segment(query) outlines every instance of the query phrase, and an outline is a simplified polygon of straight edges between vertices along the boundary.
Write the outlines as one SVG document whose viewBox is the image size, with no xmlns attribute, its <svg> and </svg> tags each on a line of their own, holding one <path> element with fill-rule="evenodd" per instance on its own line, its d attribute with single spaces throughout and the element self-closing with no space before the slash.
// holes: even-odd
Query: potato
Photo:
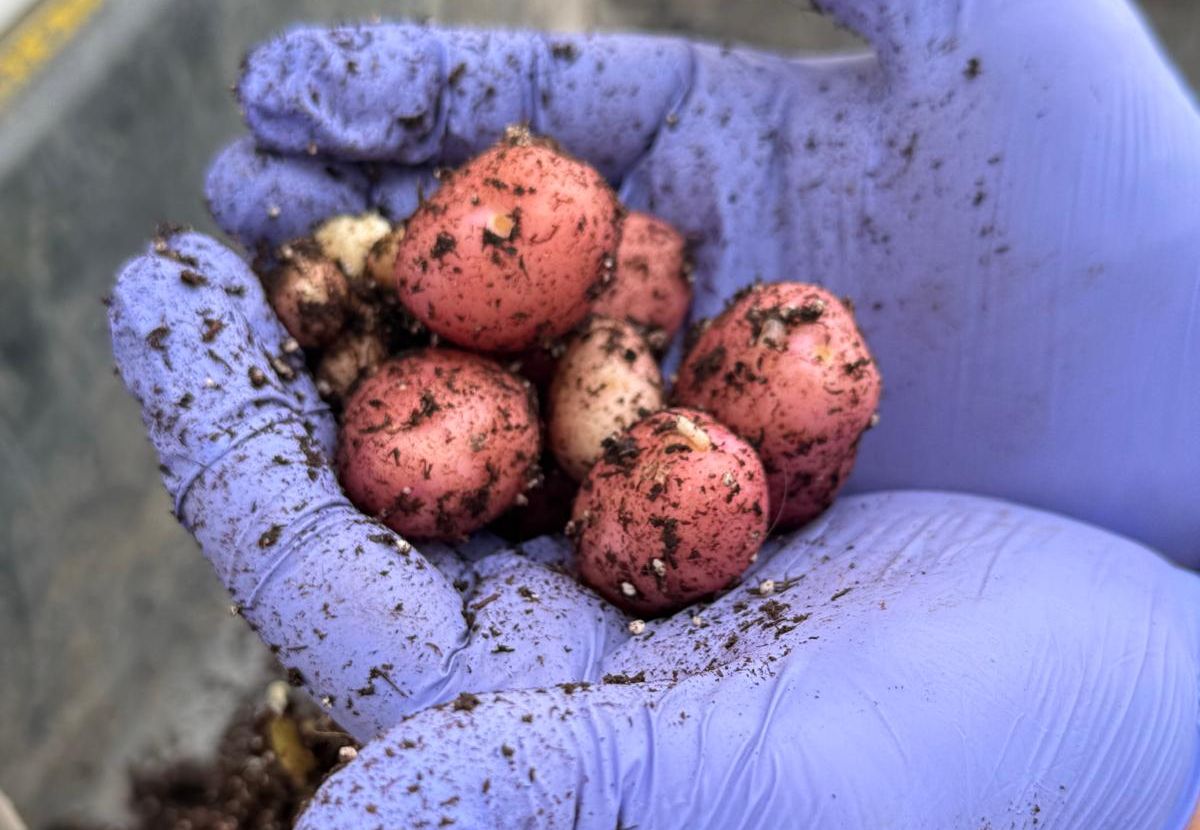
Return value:
<svg viewBox="0 0 1200 830">
<path fill-rule="evenodd" d="M 576 480 L 581 480 L 603 451 L 603 441 L 664 406 L 664 397 L 660 370 L 645 339 L 629 322 L 594 317 L 570 344 L 558 364 L 549 392 L 548 443 L 560 465 Z"/>
<path fill-rule="evenodd" d="M 322 397 L 335 402 L 344 400 L 360 377 L 373 373 L 387 357 L 387 348 L 381 337 L 374 331 L 344 332 L 322 355 L 316 370 L 317 388 Z"/>
<path fill-rule="evenodd" d="M 336 263 L 322 255 L 318 246 L 308 241 L 299 241 L 280 248 L 280 265 L 267 279 L 269 301 L 286 329 L 301 346 L 308 349 L 318 348 L 331 342 L 342 329 L 347 319 L 350 293 L 346 278 Z"/>
<path fill-rule="evenodd" d="M 342 215 L 329 218 L 320 225 L 313 234 L 313 239 L 326 257 L 338 263 L 352 284 L 365 286 L 370 284 L 370 275 L 366 273 L 369 254 L 377 244 L 392 232 L 391 224 L 378 213 L 369 212 L 359 215 Z"/>
<path fill-rule="evenodd" d="M 409 219 L 396 264 L 398 297 L 432 331 L 454 343 L 478 351 L 516 352 L 566 333 L 584 318 L 597 293 L 609 279 L 618 240 L 620 210 L 616 197 L 599 172 L 557 151 L 552 145 L 515 130 L 499 144 L 445 178 L 436 193 Z"/>
<path fill-rule="evenodd" d="M 668 613 L 732 584 L 752 561 L 766 536 L 768 496 L 764 470 L 752 448 L 708 415 L 691 409 L 668 409 L 652 415 L 606 445 L 604 457 L 594 465 L 577 495 L 568 532 L 576 547 L 581 578 L 605 598 L 628 611 L 644 615 Z"/>
<path fill-rule="evenodd" d="M 882 379 L 848 306 L 821 288 L 797 282 L 753 286 L 701 331 L 681 366 L 673 396 L 678 403 L 707 410 L 756 447 L 769 477 L 772 520 L 785 529 L 807 522 L 830 505 L 851 471 L 861 435 L 870 426 L 879 403 Z"/>
<path fill-rule="evenodd" d="M 512 505 L 526 487 L 540 450 L 537 410 L 527 386 L 490 360 L 449 349 L 427 349 L 406 353 L 383 364 L 375 374 L 361 381 L 346 404 L 337 454 L 338 472 L 347 495 L 359 508 L 405 536 L 415 539 L 458 540 L 486 524 Z"/>
<path fill-rule="evenodd" d="M 678 332 L 684 323 L 691 301 L 692 293 L 688 277 L 684 237 L 666 222 L 645 213 L 629 212 L 623 223 L 614 281 L 599 297 L 593 307 L 593 313 L 618 319 L 627 319 L 647 327 L 661 330 L 667 341 Z"/>
<path fill-rule="evenodd" d="M 377 289 L 387 295 L 394 295 L 396 266 L 400 243 L 406 235 L 406 228 L 402 225 L 397 225 L 390 232 L 379 239 L 371 248 L 366 257 L 365 271 Z"/>
</svg>

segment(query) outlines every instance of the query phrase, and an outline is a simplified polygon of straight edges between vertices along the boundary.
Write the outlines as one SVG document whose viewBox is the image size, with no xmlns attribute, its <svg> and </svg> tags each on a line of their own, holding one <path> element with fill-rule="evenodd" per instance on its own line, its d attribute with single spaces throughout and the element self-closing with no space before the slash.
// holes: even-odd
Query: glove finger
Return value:
<svg viewBox="0 0 1200 830">
<path fill-rule="evenodd" d="M 258 47 L 249 56 L 237 90 L 249 125 L 262 146 L 289 153 L 315 151 L 344 159 L 394 161 L 410 164 L 457 164 L 493 143 L 511 123 L 528 123 L 536 132 L 553 135 L 570 151 L 588 160 L 613 180 L 620 177 L 652 141 L 666 117 L 685 95 L 690 80 L 691 50 L 681 41 L 640 36 L 552 36 L 538 33 L 449 30 L 406 24 L 294 29 Z"/>
<path fill-rule="evenodd" d="M 502 551 L 475 564 L 471 589 L 464 594 L 464 612 L 474 637 L 453 659 L 464 668 L 489 660 L 490 689 L 523 689 L 565 680 L 594 681 L 605 657 L 629 641 L 626 616 L 591 591 L 581 591 L 579 583 L 561 567 L 571 556 L 570 545 L 560 537 L 543 537 L 523 544 L 517 551 Z"/>
<path fill-rule="evenodd" d="M 370 203 L 373 208 L 394 222 L 404 221 L 415 212 L 421 201 L 436 192 L 440 182 L 435 178 L 433 167 L 409 167 L 401 165 L 381 165 L 374 179 L 370 193 Z"/>
<path fill-rule="evenodd" d="M 210 212 L 219 227 L 253 253 L 268 254 L 280 244 L 306 235 L 319 223 L 330 216 L 361 213 L 366 208 L 369 189 L 367 177 L 354 165 L 329 162 L 308 157 L 282 157 L 256 148 L 251 137 L 235 140 L 219 154 L 210 167 L 206 181 L 206 196 Z"/>
<path fill-rule="evenodd" d="M 584 684 L 533 691 L 481 696 L 464 695 L 449 705 L 419 713 L 361 751 L 357 759 L 322 785 L 296 826 L 302 830 L 359 825 L 388 827 L 559 828 L 667 827 L 676 825 L 642 823 L 621 808 L 625 773 L 643 762 L 642 774 L 648 776 L 657 764 L 646 703 L 655 693 L 639 684 Z"/>
<path fill-rule="evenodd" d="M 479 646 L 465 621 L 462 598 L 445 576 L 392 532 L 362 515 L 346 501 L 328 461 L 334 427 L 308 376 L 278 354 L 287 334 L 270 312 L 257 279 L 236 255 L 201 235 L 184 233 L 158 240 L 149 253 L 124 266 L 109 305 L 114 351 L 122 378 L 139 403 L 179 520 L 194 534 L 243 615 L 315 696 L 326 698 L 336 717 L 360 738 L 368 738 L 408 713 L 457 695 L 461 684 L 487 689 L 510 679 L 507 670 L 492 677 L 490 649 Z M 585 675 L 594 637 L 586 625 L 555 629 L 568 640 L 543 647 L 575 655 L 550 667 L 566 676 L 539 675 L 547 683 Z M 571 596 L 562 590 L 562 613 L 569 614 Z M 591 620 L 583 603 L 578 620 Z"/>
<path fill-rule="evenodd" d="M 119 277 L 109 311 L 115 354 L 123 379 L 142 406 L 147 429 L 163 463 L 164 478 L 179 520 L 194 534 L 245 618 L 316 697 L 328 697 L 338 718 L 357 735 L 368 737 L 400 717 L 406 706 L 431 702 L 449 681 L 442 659 L 466 637 L 458 595 L 440 574 L 392 533 L 361 516 L 346 502 L 326 461 L 332 442 L 332 421 L 304 372 L 279 371 L 275 346 L 286 337 L 278 321 L 271 319 L 260 285 L 239 258 L 205 237 L 185 233 L 161 241 L 152 252 L 129 263 Z"/>
<path fill-rule="evenodd" d="M 246 137 L 232 142 L 214 159 L 206 179 L 206 197 L 210 212 L 219 226 L 246 249 L 260 256 L 268 256 L 282 243 L 307 235 L 320 223 L 331 216 L 360 213 L 371 207 L 393 221 L 405 220 L 416 210 L 421 200 L 436 191 L 438 184 L 432 168 L 381 164 L 368 175 L 356 165 L 317 160 L 306 156 L 285 156 L 255 148 L 252 138 Z"/>
</svg>

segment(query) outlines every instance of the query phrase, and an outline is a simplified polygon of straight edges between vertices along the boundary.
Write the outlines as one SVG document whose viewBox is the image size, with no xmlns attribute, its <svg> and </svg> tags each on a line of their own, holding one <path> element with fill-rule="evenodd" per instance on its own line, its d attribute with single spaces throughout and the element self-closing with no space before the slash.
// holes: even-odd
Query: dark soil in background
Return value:
<svg viewBox="0 0 1200 830">
<path fill-rule="evenodd" d="M 129 770 L 129 804 L 134 819 L 127 826 L 73 823 L 51 825 L 45 830 L 285 830 L 290 827 L 327 774 L 341 765 L 338 754 L 343 747 L 357 748 L 357 744 L 308 698 L 295 690 L 288 690 L 286 708 L 278 715 L 262 695 L 240 705 L 218 745 L 215 757 L 207 760 L 185 759 L 156 763 Z"/>
</svg>

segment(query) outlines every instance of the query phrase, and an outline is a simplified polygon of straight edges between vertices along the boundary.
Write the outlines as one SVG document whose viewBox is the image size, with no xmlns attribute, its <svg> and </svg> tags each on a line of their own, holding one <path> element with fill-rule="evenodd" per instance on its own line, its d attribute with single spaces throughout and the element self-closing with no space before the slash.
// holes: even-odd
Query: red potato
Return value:
<svg viewBox="0 0 1200 830">
<path fill-rule="evenodd" d="M 692 299 L 683 236 L 666 222 L 645 213 L 629 212 L 623 223 L 613 284 L 604 291 L 593 306 L 594 313 L 617 319 L 627 319 L 645 326 L 660 329 L 668 340 L 676 334 L 683 325 Z"/>
<path fill-rule="evenodd" d="M 860 437 L 871 424 L 880 399 L 881 377 L 849 307 L 825 290 L 796 282 L 753 286 L 703 329 L 682 364 L 673 393 L 677 403 L 704 409 L 756 446 L 770 482 L 772 520 L 784 529 L 801 525 L 829 507 L 852 470 Z"/>
<path fill-rule="evenodd" d="M 308 241 L 299 241 L 280 248 L 281 264 L 268 279 L 268 298 L 284 326 L 295 340 L 304 348 L 318 348 L 331 342 L 343 328 L 348 317 L 350 293 L 346 279 L 338 265 L 323 255 L 318 246 Z"/>
<path fill-rule="evenodd" d="M 603 441 L 665 406 L 661 374 L 648 343 L 630 323 L 604 318 L 593 318 L 579 335 L 571 341 L 558 364 L 549 392 L 548 443 L 561 467 L 576 480 L 581 480 L 603 452 Z"/>
<path fill-rule="evenodd" d="M 668 409 L 650 416 L 607 445 L 604 457 L 593 467 L 577 496 L 568 533 L 575 542 L 581 578 L 609 601 L 631 612 L 647 615 L 665 614 L 731 585 L 752 561 L 766 536 L 768 496 L 764 470 L 752 447 L 703 412 L 687 409 Z"/>
<path fill-rule="evenodd" d="M 446 348 L 408 352 L 383 364 L 375 374 L 361 381 L 345 406 L 337 456 L 338 472 L 347 495 L 359 508 L 410 539 L 458 540 L 489 522 L 515 503 L 529 483 L 531 470 L 539 456 L 540 442 L 536 406 L 526 385 L 490 360 Z"/>
<path fill-rule="evenodd" d="M 609 279 L 619 235 L 620 208 L 614 193 L 597 171 L 523 132 L 514 131 L 502 142 L 448 176 L 408 222 L 396 264 L 398 297 L 424 325 L 449 341 L 476 351 L 517 352 L 566 333 L 585 317 L 597 293 Z"/>
</svg>

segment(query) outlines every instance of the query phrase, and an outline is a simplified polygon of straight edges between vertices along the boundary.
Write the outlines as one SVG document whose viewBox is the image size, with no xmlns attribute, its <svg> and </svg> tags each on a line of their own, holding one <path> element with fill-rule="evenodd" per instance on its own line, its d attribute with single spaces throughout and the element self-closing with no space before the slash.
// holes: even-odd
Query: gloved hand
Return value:
<svg viewBox="0 0 1200 830">
<path fill-rule="evenodd" d="M 458 552 L 431 545 L 415 550 L 347 505 L 326 462 L 333 427 L 310 382 L 280 350 L 284 335 L 245 264 L 213 241 L 185 233 L 165 238 L 122 272 L 111 307 L 117 363 L 142 407 L 181 520 L 194 532 L 249 621 L 344 724 L 365 740 L 391 728 L 318 794 L 305 826 L 858 827 L 1181 827 L 1200 792 L 1200 584 L 1136 544 L 1064 519 L 995 501 L 933 492 L 843 498 L 825 517 L 767 549 L 743 589 L 630 635 L 624 618 L 560 571 L 568 553 L 552 538 L 508 552 L 484 536 Z M 612 175 L 627 202 L 663 215 L 698 239 L 697 311 L 710 314 L 733 289 L 756 276 L 816 279 L 854 298 L 888 384 L 883 427 L 865 440 L 857 487 L 934 484 L 1008 495 L 1095 519 L 1187 558 L 1195 555 L 1200 457 L 1188 431 L 1200 409 L 1197 218 L 1186 210 L 1200 193 L 1200 119 L 1125 5 L 1115 1 L 1042 3 L 837 0 L 829 10 L 870 38 L 881 58 L 803 62 L 648 38 L 553 38 L 394 27 L 295 33 L 252 54 L 239 90 L 263 153 L 239 142 L 217 160 L 208 187 L 219 222 L 250 248 L 297 236 L 325 215 L 377 205 L 402 217 L 435 163 L 455 163 L 489 143 L 508 122 L 527 120 Z"/>
</svg>

